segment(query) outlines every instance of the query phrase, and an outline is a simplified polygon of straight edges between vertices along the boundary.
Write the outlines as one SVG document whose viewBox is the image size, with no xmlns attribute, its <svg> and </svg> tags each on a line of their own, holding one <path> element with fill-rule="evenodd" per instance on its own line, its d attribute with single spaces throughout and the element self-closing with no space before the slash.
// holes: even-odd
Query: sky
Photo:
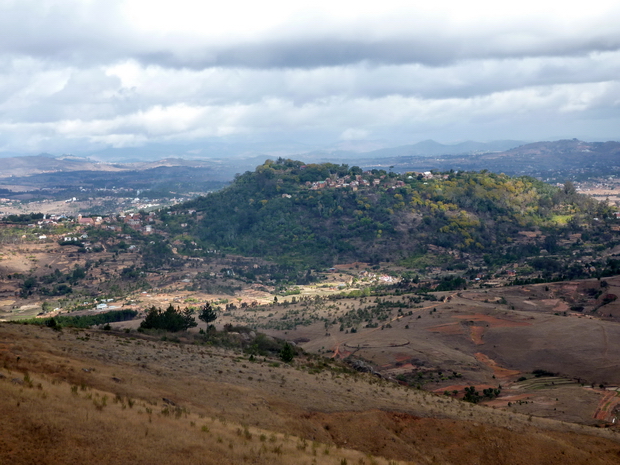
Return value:
<svg viewBox="0 0 620 465">
<path fill-rule="evenodd" d="M 199 2 L 195 0 L 0 0 L 0 152 L 74 154 L 111 148 L 150 147 L 158 144 L 194 148 L 208 143 L 277 145 L 289 140 L 312 147 L 353 143 L 395 146 L 431 139 L 446 143 L 468 140 L 552 140 L 575 137 L 587 141 L 620 140 L 620 1 L 592 0 L 587 2 L 529 1 L 510 2 L 486 1 L 344 1 L 332 0 Z"/>
</svg>

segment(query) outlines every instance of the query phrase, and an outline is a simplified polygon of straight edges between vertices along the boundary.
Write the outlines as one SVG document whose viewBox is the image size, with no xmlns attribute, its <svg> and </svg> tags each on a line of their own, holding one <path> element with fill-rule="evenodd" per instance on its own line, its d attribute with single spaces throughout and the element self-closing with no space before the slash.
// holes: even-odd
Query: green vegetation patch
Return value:
<svg viewBox="0 0 620 465">
<path fill-rule="evenodd" d="M 37 325 L 54 326 L 58 325 L 62 326 L 80 328 L 87 328 L 96 325 L 100 325 L 115 322 L 132 320 L 137 316 L 138 312 L 134 310 L 119 310 L 91 315 L 67 316 L 61 315 L 50 318 L 34 318 L 20 321 L 20 323 Z"/>
<path fill-rule="evenodd" d="M 440 254 L 427 253 L 423 254 L 414 255 L 400 261 L 398 264 L 410 269 L 424 269 L 430 267 L 439 267 L 444 266 L 452 262 L 453 258 L 447 254 Z"/>
</svg>

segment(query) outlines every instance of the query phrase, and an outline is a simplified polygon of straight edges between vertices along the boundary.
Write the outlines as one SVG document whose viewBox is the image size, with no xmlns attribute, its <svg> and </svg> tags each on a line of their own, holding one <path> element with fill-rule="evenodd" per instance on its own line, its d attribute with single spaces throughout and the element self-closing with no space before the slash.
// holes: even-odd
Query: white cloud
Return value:
<svg viewBox="0 0 620 465">
<path fill-rule="evenodd" d="M 367 130 L 361 129 L 351 128 L 347 128 L 340 136 L 340 140 L 362 140 L 368 138 L 369 134 Z"/>
<path fill-rule="evenodd" d="M 585 7 L 546 1 L 512 3 L 441 1 L 414 6 L 406 1 L 362 2 L 315 1 L 311 2 L 222 2 L 217 5 L 186 0 L 170 2 L 80 0 L 0 0 L 0 25 L 4 35 L 0 47 L 0 147 L 9 150 L 75 150 L 107 146 L 126 146 L 165 141 L 186 141 L 236 135 L 260 135 L 264 137 L 314 137 L 319 143 L 372 137 L 399 140 L 434 137 L 445 140 L 460 138 L 532 138 L 547 134 L 581 137 L 585 134 L 605 134 L 606 138 L 619 138 L 616 114 L 620 103 L 620 6 L 614 1 L 594 0 Z"/>
</svg>

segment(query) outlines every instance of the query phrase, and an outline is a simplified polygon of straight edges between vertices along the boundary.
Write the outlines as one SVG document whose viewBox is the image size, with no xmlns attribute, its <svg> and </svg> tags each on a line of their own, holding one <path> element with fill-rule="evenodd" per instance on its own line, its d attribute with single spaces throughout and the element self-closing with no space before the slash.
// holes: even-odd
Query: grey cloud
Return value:
<svg viewBox="0 0 620 465">
<path fill-rule="evenodd" d="M 558 59 L 527 58 L 496 61 L 492 60 L 460 62 L 447 67 L 431 67 L 418 65 L 382 66 L 357 65 L 306 69 L 267 70 L 261 69 L 218 68 L 194 71 L 186 69 L 182 71 L 166 68 L 149 68 L 149 76 L 134 89 L 132 94 L 133 102 L 170 104 L 176 101 L 190 101 L 202 105 L 212 104 L 223 105 L 234 103 L 249 104 L 267 98 L 279 98 L 289 100 L 299 105 L 334 96 L 345 98 L 380 98 L 391 95 L 411 96 L 429 99 L 468 98 L 528 87 L 613 81 L 620 73 L 620 52 L 591 56 Z"/>
<path fill-rule="evenodd" d="M 573 39 L 562 43 L 544 42 L 521 47 L 487 45 L 498 40 L 495 36 L 469 38 L 449 37 L 426 37 L 392 38 L 371 42 L 341 39 L 337 37 L 297 39 L 236 44 L 220 48 L 206 46 L 203 53 L 195 53 L 190 56 L 181 56 L 173 51 L 141 54 L 137 53 L 134 57 L 145 64 L 155 64 L 171 67 L 186 67 L 197 69 L 212 67 L 285 68 L 308 68 L 341 66 L 362 63 L 386 65 L 418 63 L 430 66 L 445 66 L 461 60 L 506 59 L 524 57 L 578 56 L 593 52 L 615 51 L 620 49 L 620 31 L 613 37 L 582 39 Z"/>
<path fill-rule="evenodd" d="M 131 37 L 131 29 L 119 13 L 120 0 L 84 2 L 69 1 L 63 2 L 21 0 L 0 6 L 0 27 L 3 32 L 3 39 L 0 43 L 0 53 L 31 56 L 43 59 L 75 64 L 95 60 L 118 59 L 119 46 Z"/>
<path fill-rule="evenodd" d="M 184 33 L 162 34 L 138 32 L 121 16 L 121 1 L 64 2 L 42 2 L 43 7 L 34 1 L 22 0 L 0 9 L 0 27 L 3 31 L 0 53 L 31 56 L 74 65 L 103 64 L 134 58 L 146 65 L 199 69 L 214 67 L 281 68 L 307 68 L 349 65 L 363 62 L 380 65 L 418 63 L 430 66 L 442 66 L 462 60 L 499 59 L 527 57 L 573 56 L 620 49 L 620 28 L 608 26 L 619 12 L 612 12 L 610 17 L 601 18 L 584 28 L 575 23 L 574 30 L 565 30 L 565 25 L 533 20 L 532 24 L 508 23 L 471 25 L 458 29 L 437 19 L 428 24 L 414 16 L 403 18 L 394 31 L 375 33 L 376 24 L 369 20 L 349 23 L 332 23 L 315 31 L 313 23 L 294 23 L 250 38 L 216 41 Z"/>
</svg>

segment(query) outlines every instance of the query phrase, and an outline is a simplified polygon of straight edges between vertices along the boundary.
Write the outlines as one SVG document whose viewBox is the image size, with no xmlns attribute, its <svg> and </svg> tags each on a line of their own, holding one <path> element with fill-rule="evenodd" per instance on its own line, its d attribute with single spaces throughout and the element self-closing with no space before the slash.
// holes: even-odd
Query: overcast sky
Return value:
<svg viewBox="0 0 620 465">
<path fill-rule="evenodd" d="M 392 146 L 431 138 L 446 143 L 467 140 L 549 140 L 575 137 L 586 140 L 620 140 L 620 4 L 619 0 L 578 2 L 519 1 L 508 4 L 496 1 L 354 1 L 323 0 L 301 1 L 93 0 L 0 0 L 0 151 L 74 153 L 104 148 L 209 141 L 295 141 L 321 145 L 353 140 L 382 140 Z"/>
</svg>

